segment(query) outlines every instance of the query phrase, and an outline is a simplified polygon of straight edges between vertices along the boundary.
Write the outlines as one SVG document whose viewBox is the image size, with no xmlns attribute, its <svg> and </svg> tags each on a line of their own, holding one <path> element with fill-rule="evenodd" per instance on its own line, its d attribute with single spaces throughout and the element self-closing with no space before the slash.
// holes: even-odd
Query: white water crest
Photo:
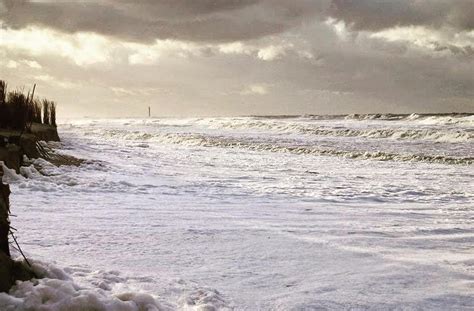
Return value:
<svg viewBox="0 0 474 311">
<path fill-rule="evenodd" d="M 8 171 L 7 177 L 12 187 L 13 226 L 18 229 L 19 242 L 31 257 L 63 267 L 63 274 L 47 274 L 43 281 L 21 283 L 8 295 L 0 296 L 0 306 L 28 310 L 27 304 L 37 300 L 47 310 L 74 308 L 80 300 L 99 310 L 212 310 L 415 309 L 458 310 L 474 308 L 473 288 L 474 272 L 474 167 L 473 150 L 474 120 L 473 115 L 379 115 L 156 119 L 88 119 L 70 120 L 59 125 L 62 143 L 54 145 L 58 152 L 86 159 L 80 167 L 68 166 L 56 167 L 44 160 L 33 160 L 21 170 L 23 177 Z"/>
</svg>

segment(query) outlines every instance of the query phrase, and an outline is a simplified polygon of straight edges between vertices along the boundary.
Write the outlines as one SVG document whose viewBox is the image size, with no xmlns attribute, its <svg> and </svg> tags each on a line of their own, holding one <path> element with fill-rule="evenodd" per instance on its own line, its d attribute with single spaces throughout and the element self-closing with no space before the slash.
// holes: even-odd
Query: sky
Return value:
<svg viewBox="0 0 474 311">
<path fill-rule="evenodd" d="M 224 116 L 247 115 L 448 112 L 474 112 L 474 0 L 76 0 L 0 0 L 0 78 L 8 81 L 10 89 L 30 89 L 35 82 L 38 96 L 56 100 L 62 117 L 138 117 L 147 115 L 149 105 L 156 116 Z"/>
</svg>

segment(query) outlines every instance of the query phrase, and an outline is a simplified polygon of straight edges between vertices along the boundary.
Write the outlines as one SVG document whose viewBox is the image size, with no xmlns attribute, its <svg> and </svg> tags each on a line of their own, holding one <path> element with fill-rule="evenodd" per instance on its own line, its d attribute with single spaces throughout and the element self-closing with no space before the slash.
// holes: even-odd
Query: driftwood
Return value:
<svg viewBox="0 0 474 311">
<path fill-rule="evenodd" d="M 23 252 L 14 234 L 12 230 L 10 230 L 10 234 L 12 237 L 16 245 L 16 248 L 20 253 L 30 268 L 32 268 L 32 266 Z M 34 272 L 32 270 L 32 272 L 34 276 Z"/>
</svg>

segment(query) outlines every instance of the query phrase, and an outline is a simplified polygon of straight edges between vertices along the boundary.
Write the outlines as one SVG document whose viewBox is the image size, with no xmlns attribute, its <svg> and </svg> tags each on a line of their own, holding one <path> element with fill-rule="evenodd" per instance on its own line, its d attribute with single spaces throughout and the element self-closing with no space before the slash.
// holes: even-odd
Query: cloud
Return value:
<svg viewBox="0 0 474 311">
<path fill-rule="evenodd" d="M 362 0 L 333 0 L 328 14 L 335 19 L 342 21 L 349 25 L 355 30 L 377 31 L 399 26 L 423 26 L 430 28 L 452 27 L 461 30 L 467 30 L 469 31 L 474 29 L 474 6 L 472 0 Z"/>
<path fill-rule="evenodd" d="M 150 42 L 156 39 L 171 39 L 216 42 L 228 42 L 253 39 L 284 32 L 297 26 L 319 14 L 327 7 L 328 1 L 293 0 L 295 1 L 277 0 L 198 0 L 194 1 L 176 0 L 172 1 L 164 0 L 157 1 L 147 0 L 138 1 L 132 0 L 92 0 L 79 2 L 38 0 L 0 0 L 2 14 L 1 18 L 6 26 L 16 29 L 34 25 L 53 28 L 66 33 L 85 32 L 92 32 L 120 38 L 127 41 Z"/>
<path fill-rule="evenodd" d="M 56 55 L 70 59 L 78 65 L 88 65 L 107 61 L 112 57 L 109 53 L 111 41 L 101 36 L 90 34 L 81 33 L 74 36 L 67 36 L 59 32 L 35 27 L 21 29 L 23 30 L 0 29 L 0 48 L 20 50 L 27 51 L 30 55 L 35 56 L 46 54 Z"/>
<path fill-rule="evenodd" d="M 132 1 L 118 0 L 0 0 L 0 68 L 3 78 L 18 86 L 39 82 L 39 91 L 58 99 L 72 114 L 80 110 L 89 115 L 130 114 L 135 111 L 141 115 L 150 104 L 156 113 L 166 115 L 288 113 L 341 113 L 385 111 L 398 112 L 472 110 L 474 75 L 474 31 L 470 25 L 472 8 L 460 0 L 322 0 L 221 0 L 139 0 Z"/>
<path fill-rule="evenodd" d="M 64 80 L 60 80 L 50 75 L 46 74 L 42 75 L 31 76 L 34 81 L 42 82 L 46 83 L 55 87 L 59 87 L 65 89 L 70 89 L 79 87 L 78 83 L 73 83 L 69 81 Z"/>
<path fill-rule="evenodd" d="M 264 61 L 272 61 L 288 56 L 296 56 L 304 60 L 313 61 L 315 56 L 304 42 L 298 42 L 290 43 L 284 38 L 271 37 L 257 42 L 238 42 L 219 44 L 172 40 L 157 40 L 150 44 L 126 42 L 121 42 L 101 35 L 89 33 L 65 34 L 54 30 L 41 28 L 36 26 L 17 30 L 0 28 L 0 49 L 20 50 L 32 57 L 43 55 L 55 55 L 70 61 L 79 66 L 86 67 L 99 64 L 106 64 L 153 65 L 170 58 L 181 59 L 222 55 L 230 55 L 252 57 Z"/>
<path fill-rule="evenodd" d="M 259 59 L 261 59 L 265 61 L 271 61 L 279 58 L 285 54 L 286 53 L 286 49 L 291 47 L 291 45 L 287 47 L 288 46 L 280 46 L 270 45 L 270 46 L 263 48 L 259 50 L 257 55 Z"/>
<path fill-rule="evenodd" d="M 241 94 L 244 95 L 267 95 L 269 92 L 268 86 L 264 84 L 252 84 L 250 85 L 249 85 L 241 91 Z"/>
<path fill-rule="evenodd" d="M 473 50 L 474 42 L 474 30 L 470 33 L 465 31 L 456 32 L 451 29 L 445 29 L 435 30 L 419 26 L 407 26 L 403 27 L 396 27 L 370 34 L 370 38 L 381 38 L 388 42 L 406 42 L 419 49 L 427 52 L 434 56 L 440 57 L 449 54 L 468 58 L 474 56 Z"/>
<path fill-rule="evenodd" d="M 76 1 L 41 0 L 0 0 L 0 18 L 6 27 L 17 29 L 33 26 L 49 27 L 66 33 L 91 32 L 135 42 L 152 42 L 157 39 L 169 39 L 208 42 L 230 42 L 256 39 L 289 31 L 299 26 L 319 20 L 323 21 L 329 18 L 343 22 L 352 29 L 374 32 L 395 27 L 418 26 L 433 28 L 451 27 L 459 30 L 470 31 L 474 29 L 474 6 L 471 0 L 322 0 L 318 1 L 306 0 L 198 0 L 191 1 L 183 0 L 98 0 Z"/>
<path fill-rule="evenodd" d="M 42 69 L 42 66 L 37 62 L 33 60 L 31 60 L 21 59 L 21 60 L 14 61 L 16 60 L 9 60 L 6 62 L 0 62 L 0 64 L 5 64 L 7 68 L 14 69 L 18 68 L 21 66 L 26 66 L 27 68 L 34 69 Z"/>
</svg>

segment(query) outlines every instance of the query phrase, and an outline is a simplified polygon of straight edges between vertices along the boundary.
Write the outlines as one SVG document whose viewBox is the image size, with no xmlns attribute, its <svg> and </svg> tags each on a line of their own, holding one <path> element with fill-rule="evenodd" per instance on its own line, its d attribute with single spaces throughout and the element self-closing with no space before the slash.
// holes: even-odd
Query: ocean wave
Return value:
<svg viewBox="0 0 474 311">
<path fill-rule="evenodd" d="M 425 121 L 431 124 L 461 124 L 474 125 L 474 114 L 470 113 L 438 113 L 434 114 L 426 113 L 399 114 L 387 113 L 373 113 L 371 114 L 365 114 L 317 115 L 312 114 L 298 115 L 285 115 L 249 116 L 255 119 L 271 120 L 278 119 L 299 119 L 322 120 L 358 120 L 362 121 L 369 120 L 392 121 Z"/>
<path fill-rule="evenodd" d="M 424 141 L 452 143 L 474 142 L 474 114 L 413 114 L 409 115 L 389 114 L 369 114 L 361 115 L 355 114 L 353 115 L 325 116 L 308 115 L 304 116 L 275 116 L 208 118 L 162 119 L 110 120 L 111 124 L 124 126 L 128 129 L 145 127 L 152 129 L 151 133 L 147 131 L 128 131 L 127 135 L 136 136 L 144 140 L 152 138 L 154 132 L 178 132 L 184 130 L 192 132 L 196 129 L 222 130 L 233 130 L 238 131 L 255 130 L 259 132 L 266 132 L 278 134 L 298 134 L 322 137 L 358 137 L 370 139 L 380 139 Z M 107 129 L 107 136 L 119 136 L 124 134 L 123 128 Z M 86 136 L 100 134 L 102 128 L 89 127 Z M 365 120 L 372 122 L 357 123 Z M 78 123 L 79 127 L 84 124 Z"/>
<path fill-rule="evenodd" d="M 420 162 L 462 165 L 470 165 L 474 163 L 474 157 L 457 157 L 441 155 L 416 154 L 408 153 L 397 153 L 381 151 L 354 151 L 315 147 L 313 146 L 300 146 L 282 145 L 274 143 L 261 142 L 257 141 L 231 138 L 222 136 L 209 136 L 200 134 L 188 133 L 183 133 L 179 134 L 175 133 L 158 134 L 154 135 L 143 133 L 132 133 L 122 134 L 121 138 L 130 139 L 149 139 L 156 142 L 192 146 L 208 147 L 231 148 L 238 148 L 256 151 L 264 151 L 285 153 L 318 155 L 329 156 L 335 156 L 354 159 L 371 159 L 383 161 Z"/>
<path fill-rule="evenodd" d="M 469 165 L 474 164 L 474 158 L 470 157 L 465 158 L 461 158 L 438 155 L 412 154 L 406 153 L 401 154 L 379 151 L 371 152 L 367 151 L 363 152 L 359 151 L 349 151 L 333 149 L 326 149 L 314 147 L 302 146 L 283 146 L 265 143 L 251 143 L 239 141 L 212 139 L 204 137 L 198 145 L 209 147 L 239 148 L 243 148 L 255 151 L 261 151 L 280 152 L 296 154 L 304 154 L 330 156 L 335 156 L 354 159 L 371 159 L 383 161 L 419 162 L 438 163 L 446 164 Z M 196 138 L 193 138 L 194 143 L 196 143 Z"/>
<path fill-rule="evenodd" d="M 344 119 L 349 120 L 351 119 L 356 120 L 371 120 L 394 121 L 415 121 L 423 123 L 444 125 L 442 124 L 459 124 L 474 125 L 474 114 L 464 113 L 425 114 L 421 113 L 413 113 L 411 114 L 353 114 L 344 116 Z"/>
<path fill-rule="evenodd" d="M 368 129 L 364 130 L 348 129 L 329 130 L 319 129 L 315 129 L 313 130 L 307 130 L 308 133 L 316 135 L 325 136 L 357 137 L 378 138 L 391 138 L 399 140 L 426 140 L 440 142 L 467 142 L 474 139 L 474 134 L 463 131 L 444 131 L 428 129 L 420 129 L 422 130 L 414 129 Z"/>
<path fill-rule="evenodd" d="M 292 123 L 286 122 L 268 122 L 257 120 L 232 120 L 228 121 L 215 121 L 210 123 L 210 127 L 215 129 L 219 128 L 228 129 L 254 129 L 274 131 L 282 133 L 296 133 L 300 134 L 321 136 L 344 137 L 387 138 L 399 140 L 423 140 L 439 142 L 466 142 L 474 140 L 474 131 L 463 130 L 459 129 L 453 130 L 445 130 L 429 128 L 414 129 L 398 128 L 366 128 L 362 129 L 345 127 L 341 128 L 331 127 L 324 125 L 299 123 L 297 122 Z"/>
</svg>

